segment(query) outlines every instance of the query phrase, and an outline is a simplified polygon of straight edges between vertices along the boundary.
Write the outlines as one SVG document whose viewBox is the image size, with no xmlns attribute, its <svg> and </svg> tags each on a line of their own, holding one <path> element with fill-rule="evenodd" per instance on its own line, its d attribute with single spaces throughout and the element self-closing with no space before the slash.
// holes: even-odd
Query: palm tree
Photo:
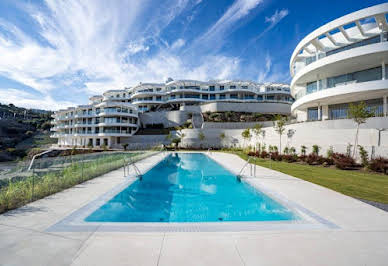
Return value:
<svg viewBox="0 0 388 266">
<path fill-rule="evenodd" d="M 274 125 L 274 129 L 279 135 L 279 148 L 280 154 L 282 150 L 281 147 L 281 140 L 282 136 L 284 133 L 286 128 L 285 127 L 286 122 L 286 118 L 280 115 L 276 115 L 275 118 Z"/>
<path fill-rule="evenodd" d="M 350 103 L 349 106 L 348 113 L 348 117 L 354 120 L 354 121 L 357 125 L 355 138 L 353 154 L 354 158 L 356 154 L 356 147 L 358 147 L 358 142 L 359 128 L 361 124 L 366 123 L 366 120 L 374 115 L 374 112 L 369 111 L 366 106 L 365 102 L 361 102 L 358 104 L 354 104 Z"/>
</svg>

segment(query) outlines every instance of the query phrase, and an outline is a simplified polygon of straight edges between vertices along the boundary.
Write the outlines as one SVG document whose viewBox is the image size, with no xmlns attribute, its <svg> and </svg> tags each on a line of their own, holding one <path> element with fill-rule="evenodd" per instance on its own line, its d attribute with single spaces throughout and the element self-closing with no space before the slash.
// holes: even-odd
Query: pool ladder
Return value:
<svg viewBox="0 0 388 266">
<path fill-rule="evenodd" d="M 129 169 L 132 164 L 132 166 L 135 172 L 135 177 L 140 178 L 138 179 L 142 180 L 142 176 L 143 176 L 141 172 L 136 165 L 135 162 L 134 162 L 130 159 L 128 163 L 127 163 L 125 159 L 124 160 L 124 177 L 127 177 L 129 174 L 130 169 Z"/>
<path fill-rule="evenodd" d="M 249 165 L 250 167 L 250 176 L 252 176 L 256 177 L 256 164 L 252 164 L 250 163 L 252 159 L 252 157 L 249 157 L 247 161 L 241 169 L 238 175 L 237 174 L 237 178 L 240 182 L 242 178 L 245 177 L 247 177 L 242 174 L 242 173 L 245 168 Z"/>
</svg>

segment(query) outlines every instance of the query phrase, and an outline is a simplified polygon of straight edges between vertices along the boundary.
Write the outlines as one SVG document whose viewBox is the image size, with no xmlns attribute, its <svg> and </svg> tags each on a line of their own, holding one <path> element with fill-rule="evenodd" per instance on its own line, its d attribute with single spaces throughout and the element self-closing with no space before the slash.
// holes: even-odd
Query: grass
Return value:
<svg viewBox="0 0 388 266">
<path fill-rule="evenodd" d="M 324 167 L 322 166 L 313 166 L 301 164 L 273 161 L 265 159 L 257 158 L 256 163 L 257 165 L 272 169 L 331 189 L 346 195 L 356 198 L 377 202 L 388 204 L 388 176 L 382 174 L 378 174 L 354 170 L 342 170 Z M 241 151 L 233 152 L 246 161 L 249 156 Z"/>
<path fill-rule="evenodd" d="M 32 201 L 43 198 L 47 196 L 71 187 L 119 168 L 123 166 L 124 159 L 131 157 L 133 162 L 144 158 L 152 153 L 129 153 L 127 154 L 115 154 L 103 156 L 89 161 L 79 161 L 72 163 L 68 166 L 58 171 L 52 171 L 39 176 L 35 174 L 22 180 L 14 182 L 10 182 L 7 186 L 0 188 L 0 213 L 8 211 L 22 206 Z"/>
</svg>

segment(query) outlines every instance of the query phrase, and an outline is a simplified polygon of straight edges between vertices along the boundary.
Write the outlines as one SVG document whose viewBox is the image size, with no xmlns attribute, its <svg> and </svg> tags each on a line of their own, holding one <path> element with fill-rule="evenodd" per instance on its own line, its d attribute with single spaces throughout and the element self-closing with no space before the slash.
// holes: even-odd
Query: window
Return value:
<svg viewBox="0 0 388 266">
<path fill-rule="evenodd" d="M 317 91 L 317 81 L 312 82 L 308 83 L 307 82 L 306 88 L 307 94 Z"/>
<path fill-rule="evenodd" d="M 346 74 L 328 78 L 327 81 L 327 87 L 330 88 L 342 85 L 344 85 L 347 83 L 353 82 L 357 83 L 370 81 L 383 79 L 382 78 L 382 71 L 381 67 L 375 67 L 377 68 L 373 68 L 356 72 Z"/>
<path fill-rule="evenodd" d="M 210 100 L 215 100 L 216 98 L 214 94 L 212 95 L 210 95 Z"/>
<path fill-rule="evenodd" d="M 226 98 L 225 94 L 220 94 L 219 99 L 226 99 Z"/>
<path fill-rule="evenodd" d="M 248 89 L 248 86 L 242 86 L 242 89 Z"/>
<path fill-rule="evenodd" d="M 100 139 L 96 139 L 96 146 L 100 146 Z"/>
<path fill-rule="evenodd" d="M 329 105 L 329 119 L 344 119 L 348 118 L 348 115 L 349 103 L 342 103 L 344 104 Z M 366 105 L 366 106 L 369 111 L 374 113 L 374 116 L 383 116 L 383 101 L 382 97 L 377 99 L 368 100 L 364 101 Z M 360 102 L 355 102 L 352 104 L 357 104 Z"/>
<path fill-rule="evenodd" d="M 220 86 L 220 90 L 224 90 L 224 86 Z"/>
<path fill-rule="evenodd" d="M 232 85 L 231 84 L 230 89 L 236 89 L 236 86 L 234 85 Z"/>
<path fill-rule="evenodd" d="M 215 91 L 215 86 L 209 86 L 210 91 Z"/>
<path fill-rule="evenodd" d="M 310 121 L 316 121 L 320 119 L 322 118 L 322 112 L 320 112 L 320 118 L 318 119 L 318 107 L 314 107 L 312 108 L 308 108 L 307 111 L 307 119 Z"/>
<path fill-rule="evenodd" d="M 208 95 L 202 95 L 202 99 L 208 100 Z"/>
</svg>

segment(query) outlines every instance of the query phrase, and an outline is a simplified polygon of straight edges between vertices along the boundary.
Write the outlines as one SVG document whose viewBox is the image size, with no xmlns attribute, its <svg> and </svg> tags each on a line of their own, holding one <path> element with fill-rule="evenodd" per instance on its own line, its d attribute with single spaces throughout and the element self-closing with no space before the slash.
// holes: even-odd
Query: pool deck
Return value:
<svg viewBox="0 0 388 266">
<path fill-rule="evenodd" d="M 36 201 L 16 210 L 0 215 L 0 265 L 387 265 L 388 257 L 388 213 L 360 201 L 325 188 L 275 171 L 257 166 L 256 174 L 259 177 L 246 179 L 253 185 L 273 192 L 327 220 L 336 225 L 336 228 L 325 227 L 321 228 L 279 230 L 275 229 L 251 231 L 221 232 L 131 232 L 127 231 L 107 232 L 97 230 L 65 232 L 47 231 L 51 227 L 64 219 L 82 207 L 95 200 L 124 182 L 123 169 L 117 170 L 41 200 Z M 214 152 L 209 156 L 236 174 L 246 162 L 236 155 Z M 156 155 L 137 163 L 138 168 L 143 172 L 162 159 L 162 155 Z M 249 174 L 249 166 L 243 173 Z"/>
</svg>

